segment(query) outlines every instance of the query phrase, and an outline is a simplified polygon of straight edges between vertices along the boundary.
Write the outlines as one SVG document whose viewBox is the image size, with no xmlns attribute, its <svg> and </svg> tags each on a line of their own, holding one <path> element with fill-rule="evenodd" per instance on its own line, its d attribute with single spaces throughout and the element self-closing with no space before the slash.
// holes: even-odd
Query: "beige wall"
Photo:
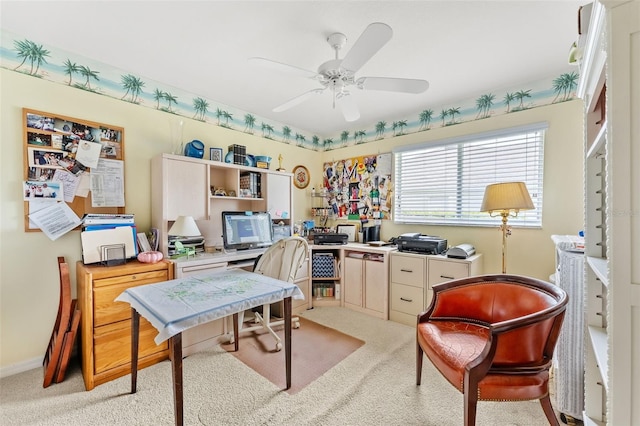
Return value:
<svg viewBox="0 0 640 426">
<path fill-rule="evenodd" d="M 57 311 L 58 293 L 57 256 L 64 256 L 71 265 L 73 293 L 75 297 L 75 262 L 80 259 L 80 240 L 78 231 L 69 233 L 54 242 L 39 232 L 24 233 L 23 228 L 23 205 L 20 188 L 23 177 L 22 138 L 22 107 L 125 127 L 126 212 L 135 214 L 138 228 L 146 231 L 150 226 L 150 158 L 159 153 L 170 151 L 170 123 L 176 117 L 165 113 L 0 69 L 1 120 L 0 124 L 1 220 L 0 257 L 0 374 L 5 375 L 39 365 L 45 352 Z M 250 153 L 284 157 L 283 165 L 288 171 L 298 164 L 306 165 L 310 169 L 312 186 L 319 182 L 323 160 L 345 158 L 349 156 L 391 151 L 392 146 L 434 140 L 546 120 L 550 124 L 545 147 L 545 174 L 543 230 L 515 230 L 509 241 L 509 272 L 524 274 L 546 279 L 554 269 L 553 246 L 549 237 L 553 234 L 576 234 L 583 223 L 582 200 L 582 105 L 579 100 L 459 125 L 337 150 L 324 154 L 186 119 L 183 140 L 201 139 L 208 147 L 225 147 L 233 143 L 246 145 Z M 453 245 L 464 242 L 473 243 L 485 256 L 485 272 L 498 272 L 500 268 L 500 233 L 497 228 L 413 227 L 384 223 L 382 237 L 386 239 L 404 232 L 416 231 L 445 237 Z M 306 219 L 311 203 L 308 191 L 295 189 L 294 194 L 294 219 Z"/>
<path fill-rule="evenodd" d="M 554 269 L 555 263 L 553 245 L 550 236 L 556 234 L 578 234 L 583 225 L 582 101 L 577 100 L 462 124 L 427 131 L 372 143 L 332 151 L 325 156 L 331 159 L 339 159 L 357 155 L 390 152 L 394 147 L 452 138 L 460 136 L 540 122 L 549 123 L 544 148 L 544 184 L 542 229 L 530 229 L 514 228 L 507 242 L 508 254 L 507 269 L 509 273 L 527 275 L 547 280 Z M 419 232 L 430 235 L 436 235 L 448 240 L 449 247 L 463 243 L 472 243 L 479 253 L 483 253 L 485 273 L 501 273 L 501 233 L 498 228 L 500 220 L 496 219 L 496 228 L 436 226 L 398 225 L 384 221 L 381 228 L 381 238 L 385 240 L 406 232 Z M 312 175 L 321 174 L 321 167 L 314 164 Z"/>
</svg>

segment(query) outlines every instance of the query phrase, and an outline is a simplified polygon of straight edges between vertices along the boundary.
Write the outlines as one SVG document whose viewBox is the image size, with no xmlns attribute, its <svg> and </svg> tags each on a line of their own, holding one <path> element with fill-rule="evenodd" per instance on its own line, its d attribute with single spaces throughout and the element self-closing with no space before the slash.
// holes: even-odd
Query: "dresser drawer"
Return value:
<svg viewBox="0 0 640 426">
<path fill-rule="evenodd" d="M 428 278 L 429 288 L 436 284 L 460 278 L 469 277 L 469 267 L 468 263 L 456 262 L 449 260 L 445 261 L 434 259 L 429 259 L 428 272 Z"/>
<path fill-rule="evenodd" d="M 394 283 L 399 283 L 415 287 L 423 288 L 424 284 L 425 268 L 425 263 L 423 258 L 398 255 L 391 255 L 391 281 Z"/>
<path fill-rule="evenodd" d="M 94 374 L 98 374 L 117 367 L 130 363 L 131 359 L 131 320 L 126 320 L 100 327 L 94 328 Z M 156 345 L 154 340 L 158 332 L 147 320 L 142 317 L 140 318 L 139 341 L 139 359 L 162 351 L 168 349 L 168 345 L 166 341 L 160 345 Z"/>
<path fill-rule="evenodd" d="M 396 311 L 412 315 L 416 315 L 422 311 L 424 307 L 424 293 L 422 288 L 396 283 L 392 283 L 390 299 L 390 310 Z"/>
<path fill-rule="evenodd" d="M 93 299 L 94 321 L 94 327 L 97 327 L 114 322 L 123 320 L 130 319 L 131 308 L 130 304 L 123 302 L 114 302 L 115 298 L 121 294 L 126 289 L 142 285 L 165 281 L 169 279 L 167 269 L 162 271 L 148 272 L 137 274 L 119 276 L 112 278 L 98 280 L 94 281 Z"/>
</svg>

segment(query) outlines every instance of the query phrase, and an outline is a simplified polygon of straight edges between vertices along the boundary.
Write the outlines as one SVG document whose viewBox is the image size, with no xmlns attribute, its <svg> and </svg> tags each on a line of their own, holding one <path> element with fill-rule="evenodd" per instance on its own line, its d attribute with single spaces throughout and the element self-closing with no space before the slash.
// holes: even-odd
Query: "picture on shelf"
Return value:
<svg viewBox="0 0 640 426">
<path fill-rule="evenodd" d="M 222 161 L 223 159 L 223 152 L 222 148 L 210 148 L 210 160 L 213 161 Z"/>
</svg>

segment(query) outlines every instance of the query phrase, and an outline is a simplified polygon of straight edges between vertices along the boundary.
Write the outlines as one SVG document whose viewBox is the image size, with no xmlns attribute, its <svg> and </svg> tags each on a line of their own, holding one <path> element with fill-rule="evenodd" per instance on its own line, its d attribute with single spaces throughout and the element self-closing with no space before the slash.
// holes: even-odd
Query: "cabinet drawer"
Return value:
<svg viewBox="0 0 640 426">
<path fill-rule="evenodd" d="M 152 272 L 122 276 L 106 279 L 96 280 L 93 293 L 94 328 L 118 321 L 125 320 L 130 318 L 131 308 L 130 304 L 123 302 L 114 302 L 115 298 L 128 288 L 152 283 L 165 281 L 169 279 L 167 270 Z M 109 282 L 112 285 L 106 285 L 105 282 Z"/>
<path fill-rule="evenodd" d="M 391 256 L 391 281 L 395 283 L 399 283 L 421 288 L 424 286 L 425 268 L 425 264 L 424 259 L 415 257 L 408 257 L 397 255 Z"/>
<path fill-rule="evenodd" d="M 396 311 L 412 315 L 416 315 L 424 309 L 424 293 L 422 288 L 396 283 L 394 282 L 391 287 L 391 294 L 390 309 Z"/>
<path fill-rule="evenodd" d="M 126 320 L 100 327 L 94 328 L 94 374 L 98 374 L 113 368 L 130 363 L 131 359 L 131 322 Z M 140 319 L 139 342 L 139 359 L 164 350 L 168 348 L 167 342 L 163 342 L 160 346 L 155 344 L 154 339 L 157 336 L 158 332 L 147 320 L 142 317 Z"/>
<path fill-rule="evenodd" d="M 131 274 L 121 275 L 107 278 L 97 279 L 93 280 L 93 288 L 122 284 L 138 285 L 164 281 L 168 279 L 168 273 L 166 269 L 161 270 Z"/>
<path fill-rule="evenodd" d="M 463 263 L 450 261 L 445 261 L 433 259 L 430 259 L 428 269 L 428 282 L 430 287 L 436 284 L 452 280 L 469 276 L 469 267 L 467 263 Z"/>
</svg>

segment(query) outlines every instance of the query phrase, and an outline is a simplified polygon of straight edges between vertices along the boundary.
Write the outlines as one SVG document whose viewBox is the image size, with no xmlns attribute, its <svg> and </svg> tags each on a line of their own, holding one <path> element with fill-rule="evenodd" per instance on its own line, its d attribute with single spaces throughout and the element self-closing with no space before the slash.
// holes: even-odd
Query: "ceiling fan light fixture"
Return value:
<svg viewBox="0 0 640 426">
<path fill-rule="evenodd" d="M 342 59 L 339 59 L 338 52 L 346 45 L 347 39 L 343 33 L 332 33 L 327 38 L 327 42 L 335 52 L 335 58 L 321 64 L 316 73 L 296 67 L 261 58 L 251 58 L 251 62 L 299 76 L 310 77 L 320 83 L 323 87 L 319 89 L 308 91 L 274 108 L 273 112 L 281 112 L 299 104 L 314 95 L 322 93 L 326 88 L 331 88 L 333 108 L 339 103 L 346 121 L 354 121 L 360 118 L 360 114 L 353 98 L 346 89 L 354 84 L 358 89 L 369 90 L 392 91 L 416 94 L 424 92 L 429 86 L 428 82 L 424 80 L 378 77 L 366 77 L 355 79 L 355 73 L 379 51 L 391 38 L 393 34 L 391 27 L 384 23 L 374 22 L 367 27 Z"/>
</svg>

